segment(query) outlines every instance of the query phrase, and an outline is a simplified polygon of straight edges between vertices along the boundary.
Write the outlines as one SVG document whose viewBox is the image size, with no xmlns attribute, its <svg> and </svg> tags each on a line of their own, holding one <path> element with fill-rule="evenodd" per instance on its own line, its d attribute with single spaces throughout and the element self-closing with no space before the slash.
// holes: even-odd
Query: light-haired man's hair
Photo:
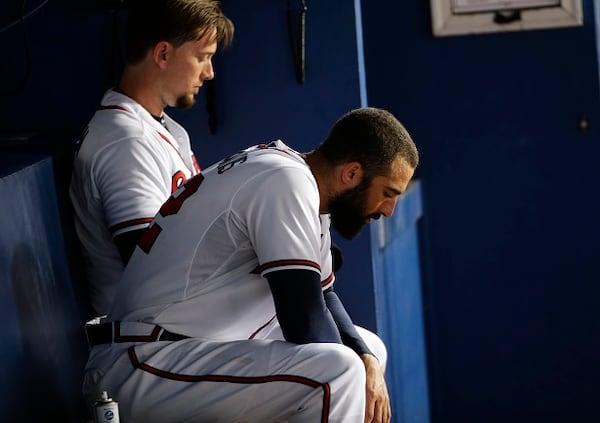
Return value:
<svg viewBox="0 0 600 423">
<path fill-rule="evenodd" d="M 126 63 L 133 64 L 140 62 L 146 55 L 148 51 L 161 41 L 166 41 L 177 47 L 189 41 L 195 41 L 216 30 L 216 41 L 220 47 L 226 47 L 232 42 L 234 33 L 234 26 L 230 19 L 224 15 L 219 1 L 211 0 L 131 0 L 129 7 L 126 37 Z"/>
</svg>

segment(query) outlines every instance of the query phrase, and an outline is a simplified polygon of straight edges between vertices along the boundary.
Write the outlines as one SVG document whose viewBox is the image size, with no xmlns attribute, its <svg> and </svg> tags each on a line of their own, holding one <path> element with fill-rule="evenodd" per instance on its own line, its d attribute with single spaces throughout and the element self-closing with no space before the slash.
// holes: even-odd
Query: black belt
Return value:
<svg viewBox="0 0 600 423">
<path fill-rule="evenodd" d="M 150 335 L 122 335 L 120 332 L 120 321 L 114 322 L 107 322 L 96 324 L 86 325 L 85 329 L 88 341 L 90 347 L 97 345 L 109 343 L 136 342 L 174 341 L 177 341 L 189 338 L 189 336 L 179 334 L 168 331 L 155 324 Z"/>
</svg>

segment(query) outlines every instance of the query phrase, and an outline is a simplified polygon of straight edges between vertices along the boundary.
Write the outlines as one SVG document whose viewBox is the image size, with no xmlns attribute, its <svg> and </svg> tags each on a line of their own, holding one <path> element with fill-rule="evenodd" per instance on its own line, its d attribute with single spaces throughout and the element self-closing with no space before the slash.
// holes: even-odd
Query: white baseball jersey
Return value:
<svg viewBox="0 0 600 423">
<path fill-rule="evenodd" d="M 151 116 L 149 112 L 132 99 L 113 90 L 108 90 L 102 100 L 101 105 L 87 126 L 75 159 L 70 192 L 75 214 L 75 225 L 82 247 L 92 304 L 95 312 L 100 315 L 107 313 L 123 270 L 122 260 L 113 241 L 115 236 L 128 231 L 144 228 L 148 225 L 162 204 L 183 182 L 200 171 L 190 147 L 189 136 L 183 128 L 165 114 L 164 126 Z"/>
<path fill-rule="evenodd" d="M 181 187 L 161 208 L 155 219 L 143 236 L 126 269 L 109 318 L 113 320 L 140 321 L 157 324 L 170 331 L 198 338 L 223 341 L 266 338 L 275 321 L 275 309 L 268 283 L 264 275 L 272 271 L 286 269 L 306 269 L 319 272 L 324 290 L 334 282 L 330 249 L 329 215 L 319 215 L 319 194 L 316 182 L 308 166 L 300 155 L 280 141 L 247 149 L 210 167 Z"/>
<path fill-rule="evenodd" d="M 320 273 L 323 290 L 333 283 L 328 215 L 319 215 L 319 195 L 315 179 L 301 156 L 279 140 L 268 145 L 255 146 L 230 157 L 190 179 L 167 200 L 143 236 L 124 273 L 109 316 L 112 336 L 92 348 L 85 372 L 83 393 L 89 405 L 103 391 L 108 391 L 118 402 L 122 420 L 151 423 L 204 421 L 209 422 L 286 422 L 363 423 L 365 414 L 365 367 L 357 354 L 345 345 L 327 342 L 300 344 L 285 342 L 276 320 L 272 297 L 265 274 L 282 269 L 304 269 Z M 377 336 L 358 327 L 360 335 L 385 365 L 385 346 Z M 162 329 L 192 337 L 173 342 L 159 340 Z"/>
</svg>

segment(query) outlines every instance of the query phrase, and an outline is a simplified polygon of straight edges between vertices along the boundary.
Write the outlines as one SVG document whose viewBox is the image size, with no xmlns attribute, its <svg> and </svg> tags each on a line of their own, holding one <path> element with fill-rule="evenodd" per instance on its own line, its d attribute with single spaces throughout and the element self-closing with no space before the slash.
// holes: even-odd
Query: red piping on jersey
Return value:
<svg viewBox="0 0 600 423">
<path fill-rule="evenodd" d="M 195 156 L 192 151 L 192 159 L 193 165 L 196 171 L 196 173 L 200 173 L 202 169 L 201 168 Z"/>
<path fill-rule="evenodd" d="M 324 287 L 330 283 L 331 283 L 334 278 L 334 274 L 332 272 L 326 279 L 321 282 L 321 286 Z"/>
<path fill-rule="evenodd" d="M 175 151 L 179 156 L 184 163 L 185 163 L 185 161 L 183 157 L 179 151 L 171 142 L 166 135 L 163 134 L 159 131 L 157 131 L 157 132 L 161 138 L 167 142 Z"/>
<path fill-rule="evenodd" d="M 97 110 L 119 110 L 127 112 L 129 112 L 129 110 L 122 106 L 116 105 L 109 105 L 103 106 L 105 105 L 100 105 Z"/>
<path fill-rule="evenodd" d="M 114 342 L 118 343 L 121 342 L 153 342 L 157 340 L 161 330 L 160 326 L 156 325 L 150 335 L 137 335 L 121 336 L 120 331 L 120 321 L 114 321 Z"/>
<path fill-rule="evenodd" d="M 262 143 L 261 144 L 257 144 L 256 147 L 260 150 L 264 150 L 268 149 L 271 150 L 275 150 L 287 154 L 285 155 L 290 155 L 289 151 L 287 151 L 278 147 L 269 145 Z"/>
<path fill-rule="evenodd" d="M 256 267 L 251 273 L 259 274 L 266 270 L 276 267 L 299 265 L 305 266 L 312 267 L 319 271 L 321 270 L 319 264 L 315 262 L 308 260 L 301 260 L 288 259 L 284 260 L 278 260 L 266 263 L 262 265 Z"/>
<path fill-rule="evenodd" d="M 109 230 L 111 234 L 121 229 L 141 224 L 148 223 L 152 222 L 153 218 L 138 218 L 140 219 L 135 219 L 117 224 L 109 228 Z"/>
<path fill-rule="evenodd" d="M 248 339 L 252 339 L 261 331 L 271 323 L 276 317 L 276 315 L 275 314 L 272 318 L 263 325 L 256 330 Z"/>
<path fill-rule="evenodd" d="M 128 347 L 128 354 L 131 362 L 134 368 L 144 371 L 159 377 L 176 381 L 196 383 L 201 382 L 219 382 L 245 384 L 260 384 L 272 382 L 288 382 L 297 383 L 311 387 L 315 389 L 320 388 L 323 390 L 323 400 L 322 413 L 320 423 L 327 423 L 329 415 L 331 391 L 329 384 L 318 382 L 312 379 L 301 376 L 293 375 L 246 376 L 214 375 L 189 375 L 170 372 L 159 369 L 146 363 L 140 363 L 136 355 L 134 346 Z"/>
<path fill-rule="evenodd" d="M 119 110 L 129 112 L 129 110 L 122 106 L 118 105 L 102 105 L 98 107 L 98 110 Z M 159 131 L 157 131 L 160 137 L 168 143 L 175 150 L 185 164 L 185 161 L 182 156 L 180 152 L 176 149 L 167 137 Z M 201 169 L 195 157 L 192 152 L 192 158 L 193 166 L 198 174 L 201 170 Z"/>
</svg>

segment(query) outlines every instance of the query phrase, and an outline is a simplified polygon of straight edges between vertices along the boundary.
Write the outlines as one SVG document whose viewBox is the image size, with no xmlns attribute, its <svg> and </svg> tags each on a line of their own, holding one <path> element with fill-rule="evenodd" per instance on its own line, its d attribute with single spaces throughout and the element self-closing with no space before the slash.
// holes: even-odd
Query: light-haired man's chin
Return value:
<svg viewBox="0 0 600 423">
<path fill-rule="evenodd" d="M 191 108 L 195 103 L 196 101 L 194 95 L 189 95 L 178 97 L 176 101 L 175 108 L 179 109 L 183 109 L 183 110 Z"/>
</svg>

